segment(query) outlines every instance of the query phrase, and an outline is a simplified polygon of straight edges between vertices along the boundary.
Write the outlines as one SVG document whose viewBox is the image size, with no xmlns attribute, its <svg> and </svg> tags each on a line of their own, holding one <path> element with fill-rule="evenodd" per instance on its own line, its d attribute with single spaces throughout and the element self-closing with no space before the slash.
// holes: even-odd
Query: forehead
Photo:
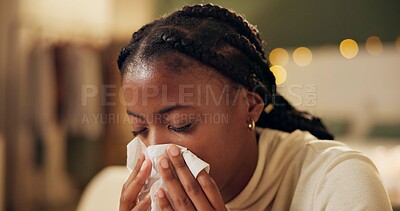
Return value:
<svg viewBox="0 0 400 211">
<path fill-rule="evenodd" d="M 160 56 L 156 58 L 148 59 L 137 59 L 126 66 L 126 70 L 123 79 L 124 85 L 134 82 L 143 85 L 150 84 L 154 85 L 161 84 L 169 84 L 170 86 L 184 84 L 225 84 L 229 81 L 224 75 L 220 74 L 217 70 L 202 63 L 181 53 L 176 52 L 172 52 L 167 55 Z"/>
<path fill-rule="evenodd" d="M 131 102 L 136 102 L 135 105 L 152 104 L 156 104 L 162 106 L 167 106 L 173 103 L 192 104 L 194 103 L 198 105 L 206 103 L 210 103 L 210 98 L 218 99 L 228 91 L 233 89 L 226 78 L 214 69 L 199 62 L 193 59 L 189 59 L 180 57 L 171 57 L 158 60 L 143 62 L 127 67 L 128 69 L 123 81 L 125 96 L 127 103 L 133 106 Z"/>
</svg>

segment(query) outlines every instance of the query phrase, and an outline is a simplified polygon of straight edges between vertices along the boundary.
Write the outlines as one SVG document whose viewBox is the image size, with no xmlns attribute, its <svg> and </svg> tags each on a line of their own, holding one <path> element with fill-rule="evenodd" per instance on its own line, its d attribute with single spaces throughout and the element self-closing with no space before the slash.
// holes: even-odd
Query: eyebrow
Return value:
<svg viewBox="0 0 400 211">
<path fill-rule="evenodd" d="M 160 110 L 154 113 L 157 115 L 162 115 L 167 114 L 175 110 L 189 107 L 192 107 L 188 105 L 176 104 L 174 105 L 165 107 Z M 128 110 L 127 109 L 127 114 L 138 118 L 142 120 L 145 120 L 145 118 L 141 115 L 135 113 Z"/>
</svg>

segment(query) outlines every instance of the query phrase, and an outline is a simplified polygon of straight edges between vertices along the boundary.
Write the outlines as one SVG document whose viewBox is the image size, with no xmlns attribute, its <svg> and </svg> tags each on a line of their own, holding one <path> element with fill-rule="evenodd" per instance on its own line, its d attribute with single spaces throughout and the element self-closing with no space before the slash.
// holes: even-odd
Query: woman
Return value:
<svg viewBox="0 0 400 211">
<path fill-rule="evenodd" d="M 284 98 L 275 92 L 275 79 L 269 68 L 262 45 L 262 41 L 255 27 L 231 10 L 209 4 L 189 6 L 144 26 L 133 34 L 131 42 L 121 50 L 118 62 L 123 81 L 124 94 L 127 104 L 127 111 L 132 121 L 133 135 L 139 137 L 146 145 L 163 144 L 172 144 L 167 151 L 167 155 L 160 158 L 157 164 L 167 189 L 161 189 L 156 193 L 159 206 L 164 210 L 347 210 L 391 210 L 390 205 L 376 169 L 369 159 L 337 142 L 317 139 L 333 139 L 320 120 L 291 106 Z M 120 210 L 147 210 L 150 205 L 150 198 L 137 202 L 137 197 L 150 173 L 152 163 L 143 156 L 123 187 L 120 203 Z M 193 178 L 175 144 L 186 147 L 212 167 L 209 175 L 203 170 L 197 178 Z M 166 192 L 170 193 L 170 198 L 166 198 Z"/>
</svg>

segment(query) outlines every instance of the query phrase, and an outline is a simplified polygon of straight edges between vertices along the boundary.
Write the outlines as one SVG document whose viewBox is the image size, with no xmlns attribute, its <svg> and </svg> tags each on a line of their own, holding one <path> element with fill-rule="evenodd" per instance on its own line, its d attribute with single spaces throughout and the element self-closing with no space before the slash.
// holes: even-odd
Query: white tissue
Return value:
<svg viewBox="0 0 400 211">
<path fill-rule="evenodd" d="M 145 157 L 150 159 L 152 163 L 152 168 L 150 178 L 146 181 L 146 185 L 142 189 L 141 193 L 139 194 L 138 199 L 139 200 L 143 199 L 147 194 L 150 187 L 151 207 L 151 211 L 156 211 L 160 210 L 155 195 L 159 188 L 163 188 L 165 190 L 164 182 L 159 174 L 157 167 L 157 161 L 159 157 L 166 154 L 166 149 L 171 144 L 154 145 L 147 147 L 144 144 L 137 136 L 127 146 L 127 167 L 131 172 L 136 165 L 141 153 L 144 153 Z M 194 154 L 186 148 L 177 145 L 180 149 L 182 155 L 189 169 L 194 177 L 197 178 L 198 175 L 204 168 L 208 174 L 210 169 L 210 165 L 199 158 Z M 168 191 L 167 193 L 167 197 L 170 198 Z"/>
</svg>

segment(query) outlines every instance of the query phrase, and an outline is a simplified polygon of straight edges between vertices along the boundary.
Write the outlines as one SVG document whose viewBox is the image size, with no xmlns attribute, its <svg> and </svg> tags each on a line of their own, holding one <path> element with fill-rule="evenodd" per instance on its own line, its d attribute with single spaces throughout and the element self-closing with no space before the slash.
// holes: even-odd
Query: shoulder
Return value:
<svg viewBox="0 0 400 211">
<path fill-rule="evenodd" d="M 377 210 L 391 210 L 390 204 L 387 193 L 383 185 L 379 174 L 375 166 L 369 158 L 359 153 L 344 153 L 332 160 L 326 167 L 320 176 L 315 191 L 314 205 L 318 208 L 319 207 L 330 208 L 327 210 L 336 210 L 339 208 L 343 209 L 344 208 L 354 210 L 364 210 L 368 209 Z"/>
<path fill-rule="evenodd" d="M 315 140 L 311 140 L 304 146 L 307 153 L 303 166 L 304 174 L 302 179 L 302 183 L 307 184 L 308 188 L 313 191 L 312 196 L 313 210 L 318 210 L 322 209 L 327 210 L 364 210 L 368 209 L 377 210 L 391 210 L 390 204 L 387 193 L 383 185 L 377 169 L 371 160 L 360 152 L 349 147 L 343 143 L 337 141 Z"/>
<path fill-rule="evenodd" d="M 260 153 L 264 152 L 270 156 L 276 158 L 273 160 L 289 159 L 292 164 L 303 166 L 303 172 L 305 167 L 310 171 L 320 170 L 335 160 L 342 156 L 343 159 L 348 159 L 353 156 L 356 157 L 361 155 L 359 152 L 350 148 L 341 142 L 329 140 L 319 140 L 308 132 L 309 131 L 296 130 L 290 133 L 282 131 L 267 128 L 263 129 L 257 128 L 257 132 L 259 135 L 259 143 Z"/>
<path fill-rule="evenodd" d="M 297 130 L 289 133 L 283 131 L 266 128 L 256 128 L 256 131 L 259 135 L 259 147 L 265 148 L 269 148 L 271 150 L 275 150 L 279 148 L 283 148 L 286 150 L 291 150 L 295 147 L 299 156 L 318 157 L 322 156 L 325 160 L 330 158 L 333 159 L 337 156 L 341 154 L 358 153 L 357 151 L 351 149 L 341 142 L 329 140 L 319 140 L 314 136 L 307 131 Z"/>
<path fill-rule="evenodd" d="M 335 163 L 350 159 L 356 159 L 367 160 L 373 165 L 366 156 L 362 155 L 359 151 L 355 150 L 348 146 L 344 143 L 339 141 L 329 140 L 320 140 L 308 132 L 309 131 L 296 130 L 290 133 L 282 131 L 270 129 L 266 128 L 266 129 L 259 130 L 260 134 L 260 140 L 266 142 L 265 144 L 272 145 L 276 145 L 283 148 L 293 148 L 296 146 L 300 146 L 297 155 L 299 157 L 305 157 L 305 160 L 301 160 L 307 165 L 310 165 L 312 161 L 314 163 L 319 163 L 320 168 L 322 163 L 324 166 L 335 165 Z"/>
<path fill-rule="evenodd" d="M 390 203 L 385 189 L 383 185 L 376 167 L 370 159 L 358 151 L 351 148 L 342 142 L 329 140 L 319 140 L 306 131 L 297 130 L 291 133 L 268 129 L 263 129 L 260 134 L 260 141 L 265 141 L 266 147 L 273 156 L 281 157 L 281 161 L 292 153 L 291 161 L 291 166 L 298 166 L 287 172 L 299 175 L 297 185 L 295 189 L 292 206 L 315 210 L 364 210 L 368 209 L 377 210 L 391 210 Z"/>
</svg>

